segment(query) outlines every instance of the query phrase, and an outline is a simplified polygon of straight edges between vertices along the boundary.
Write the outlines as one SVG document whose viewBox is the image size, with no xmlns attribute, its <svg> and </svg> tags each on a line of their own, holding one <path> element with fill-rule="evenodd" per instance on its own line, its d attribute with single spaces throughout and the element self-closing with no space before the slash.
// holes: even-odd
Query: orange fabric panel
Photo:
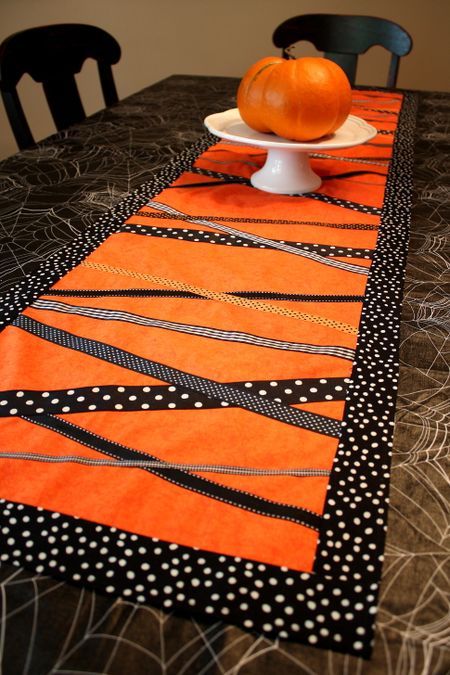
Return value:
<svg viewBox="0 0 450 675">
<path fill-rule="evenodd" d="M 271 250 L 247 249 L 235 249 L 205 245 L 199 246 L 176 240 L 150 238 L 144 249 L 142 237 L 124 233 L 111 237 L 87 259 L 91 262 L 101 263 L 132 270 L 138 269 L 151 275 L 176 279 L 195 286 L 203 286 L 215 291 L 252 290 L 305 293 L 329 293 L 330 288 L 344 294 L 349 293 L 364 294 L 367 277 L 312 261 L 304 257 Z M 157 285 L 135 280 L 134 284 L 153 288 Z M 105 283 L 98 272 L 97 283 Z M 85 272 L 77 268 L 77 275 Z M 74 275 L 74 271 L 67 276 Z"/>
<path fill-rule="evenodd" d="M 110 334 L 110 326 L 105 322 L 90 318 L 60 314 L 48 311 L 38 311 L 31 308 L 25 311 L 27 315 L 53 326 L 58 327 L 80 336 L 88 334 L 93 339 L 105 341 L 127 351 L 137 353 L 146 358 L 172 366 L 211 379 L 223 382 L 247 380 L 250 376 L 256 379 L 274 379 L 274 373 L 278 379 L 321 376 L 337 372 L 347 376 L 351 369 L 351 361 L 345 361 L 343 366 L 335 362 L 341 360 L 331 356 L 312 355 L 306 362 L 301 360 L 301 354 L 296 352 L 286 352 L 283 356 L 283 360 L 274 364 L 274 349 L 236 343 L 224 342 L 153 328 L 132 325 L 121 322 L 114 322 L 113 335 Z M 60 359 L 67 365 L 71 357 L 64 348 L 60 348 Z M 356 341 L 356 337 L 346 340 L 352 348 Z M 324 335 L 323 344 L 330 344 L 330 340 Z M 52 375 L 47 374 L 48 382 L 53 382 Z M 197 349 L 201 349 L 201 359 L 198 353 Z M 306 329 L 304 337 L 308 337 Z"/>
<path fill-rule="evenodd" d="M 347 246 L 375 249 L 377 232 L 372 230 L 343 229 L 292 222 L 290 224 L 271 222 L 260 223 L 240 221 L 242 222 L 225 223 L 243 231 L 273 239 L 309 243 L 315 243 L 320 240 L 321 244 Z M 199 230 L 215 232 L 214 228 L 176 219 L 167 220 L 139 215 L 133 215 L 126 222 L 151 227 L 155 226 L 159 229 L 171 227 L 186 227 L 190 230 Z M 139 212 L 158 215 L 158 211 L 150 207 L 143 207 Z M 356 213 L 354 223 L 360 222 Z M 203 214 L 193 214 L 201 216 Z M 351 169 L 355 168 L 351 165 Z"/>
<path fill-rule="evenodd" d="M 283 195 L 271 195 L 269 210 L 267 206 L 267 196 L 257 190 L 252 190 L 242 185 L 224 185 L 215 191 L 207 191 L 200 188 L 193 189 L 189 191 L 190 200 L 186 201 L 185 190 L 173 190 L 170 196 L 170 205 L 178 210 L 190 213 L 212 214 L 217 213 L 224 216 L 244 217 L 250 212 L 252 218 L 271 218 L 275 213 L 279 219 L 314 221 L 333 223 L 356 223 L 379 224 L 379 216 L 357 212 L 328 204 L 306 197 L 291 197 Z M 292 199 L 299 205 L 294 211 Z M 166 194 L 164 198 L 158 197 L 156 201 L 164 201 Z"/>
<path fill-rule="evenodd" d="M 275 326 L 277 318 L 266 313 L 250 312 L 246 308 L 213 301 L 208 299 L 194 299 L 146 297 L 110 297 L 86 298 L 62 297 L 57 300 L 69 305 L 123 311 L 150 318 L 182 323 L 207 326 L 225 330 L 231 329 L 254 334 L 256 328 L 259 335 L 275 339 L 279 338 L 279 329 Z M 351 325 L 358 325 L 361 312 L 362 302 L 347 302 L 333 303 L 281 300 L 267 300 L 269 304 L 289 310 L 301 311 L 341 322 L 343 318 Z M 298 342 L 310 340 L 311 326 L 305 339 L 305 332 L 295 319 L 287 322 L 281 317 L 284 325 L 283 332 L 283 339 Z M 344 344 L 339 332 L 331 329 L 325 337 L 325 344 Z M 50 300 L 54 298 L 50 296 L 42 295 Z M 314 334 L 314 343 L 321 344 L 317 341 Z M 216 348 L 220 350 L 220 346 L 216 341 Z M 169 335 L 165 332 L 165 338 L 170 339 Z M 33 314 L 37 319 L 39 314 Z"/>
<path fill-rule="evenodd" d="M 70 416 L 71 421 L 92 431 L 142 451 L 151 453 L 166 461 L 189 463 L 222 464 L 266 468 L 317 468 L 330 469 L 337 446 L 337 440 L 289 425 L 237 408 L 207 410 L 172 410 L 168 416 L 165 411 L 137 412 L 126 412 L 119 415 L 112 413 L 82 413 Z M 151 437 L 144 435 L 151 424 Z M 280 501 L 286 501 L 286 494 L 279 494 Z M 309 491 L 305 485 L 305 495 Z M 281 432 L 283 441 L 280 445 Z"/>
<path fill-rule="evenodd" d="M 55 284 L 55 289 L 198 289 L 214 293 L 205 299 L 150 297 L 55 298 L 50 293 L 41 297 L 75 306 L 134 313 L 147 318 L 234 333 L 233 341 L 172 330 L 29 307 L 23 314 L 51 327 L 106 344 L 186 373 L 220 382 L 314 378 L 349 377 L 353 365 L 350 359 L 242 343 L 239 333 L 271 340 L 355 349 L 362 303 L 279 300 L 240 301 L 234 296 L 232 305 L 224 295 L 241 291 L 311 295 L 364 295 L 368 275 L 336 268 L 338 261 L 357 266 L 356 271 L 368 271 L 372 262 L 361 257 L 324 258 L 322 262 L 272 248 L 229 246 L 121 232 L 112 235 L 84 261 Z M 312 570 L 317 542 L 317 532 L 284 519 L 264 516 L 172 483 L 142 469 L 2 460 L 0 483 L 4 497 L 185 545 L 306 571 Z M 279 241 L 342 247 L 375 249 L 393 136 L 382 132 L 368 144 L 312 157 L 312 167 L 325 178 L 317 195 L 295 197 L 265 193 L 241 184 L 224 184 L 206 189 L 200 184 L 222 180 L 199 173 L 195 169 L 247 177 L 265 161 L 264 151 L 219 142 L 195 161 L 193 171 L 186 172 L 154 199 L 182 213 L 170 218 L 150 206 L 128 219 L 128 223 L 166 230 L 177 228 L 216 233 L 221 229 L 188 222 L 183 213 L 214 221 L 239 231 Z M 59 416 L 93 434 L 171 463 L 220 464 L 266 469 L 332 469 L 338 439 L 233 406 L 208 409 L 172 409 L 138 411 L 76 412 Z M 2 351 L 9 356 L 3 368 L 2 388 L 43 390 L 108 385 L 151 385 L 165 382 L 38 338 L 11 325 L 2 334 Z M 259 497 L 322 514 L 326 497 L 328 477 L 256 476 L 202 473 L 203 478 Z M 13 416 L 0 419 L 2 444 L 11 451 L 102 459 L 106 455 L 57 433 Z M 352 112 L 371 121 L 379 131 L 395 131 L 402 96 L 388 93 L 356 92 Z M 320 401 L 290 404 L 292 408 L 341 421 L 345 403 L 329 398 Z M 375 213 L 365 213 L 358 206 L 374 207 Z M 377 112 L 386 106 L 389 114 Z"/>
<path fill-rule="evenodd" d="M 8 358 L 8 365 L 2 369 L 2 390 L 27 389 L 47 390 L 52 388 L 59 389 L 88 386 L 97 386 L 103 384 L 142 385 L 161 384 L 158 380 L 106 362 L 82 353 L 57 347 L 26 332 L 13 326 L 9 326 L 2 332 L 2 346 L 7 350 Z M 31 314 L 32 310 L 26 310 Z M 38 313 L 34 311 L 36 318 Z"/>
<path fill-rule="evenodd" d="M 45 465 L 45 490 L 41 489 L 44 484 L 36 480 L 36 466 L 31 462 L 16 460 L 3 460 L 0 484 L 3 497 L 9 499 L 79 517 L 127 530 L 132 520 L 134 533 L 191 546 L 193 540 L 201 544 L 202 549 L 215 552 L 233 552 L 233 555 L 278 565 L 285 565 L 295 570 L 311 571 L 317 542 L 317 533 L 299 524 L 254 514 L 180 488 L 149 475 L 142 479 L 140 470 L 103 467 L 99 469 L 75 465 Z M 124 470 L 128 477 L 124 481 Z M 36 489 L 36 482 L 42 487 Z"/>
</svg>

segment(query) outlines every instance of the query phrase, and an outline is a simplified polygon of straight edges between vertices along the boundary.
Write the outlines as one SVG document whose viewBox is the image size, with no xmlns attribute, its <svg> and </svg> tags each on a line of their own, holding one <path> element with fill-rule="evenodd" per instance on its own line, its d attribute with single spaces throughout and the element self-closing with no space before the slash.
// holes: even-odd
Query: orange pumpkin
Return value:
<svg viewBox="0 0 450 675">
<path fill-rule="evenodd" d="M 346 75 L 340 66 L 325 58 L 310 57 L 288 60 L 277 57 L 265 57 L 253 65 L 242 78 L 237 95 L 237 104 L 242 118 L 247 125 L 257 131 L 265 133 L 271 132 L 285 138 L 297 141 L 306 141 L 313 140 L 332 133 L 342 125 L 348 116 L 351 105 L 351 88 Z"/>
</svg>

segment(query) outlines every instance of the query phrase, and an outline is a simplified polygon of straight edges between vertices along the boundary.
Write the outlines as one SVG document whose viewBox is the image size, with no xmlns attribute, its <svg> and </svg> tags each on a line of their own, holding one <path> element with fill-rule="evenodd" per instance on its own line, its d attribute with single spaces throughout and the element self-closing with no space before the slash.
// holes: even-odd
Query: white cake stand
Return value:
<svg viewBox="0 0 450 675">
<path fill-rule="evenodd" d="M 205 118 L 204 124 L 211 133 L 221 138 L 234 142 L 267 149 L 267 158 L 263 167 L 251 176 L 251 184 L 261 190 L 278 194 L 300 194 L 316 190 L 321 184 L 321 178 L 310 168 L 309 152 L 323 152 L 355 146 L 367 142 L 377 134 L 377 130 L 359 117 L 350 115 L 342 126 L 333 134 L 312 142 L 297 142 L 288 140 L 273 134 L 261 133 L 253 130 L 244 123 L 236 107 L 220 113 L 213 114 Z"/>
</svg>

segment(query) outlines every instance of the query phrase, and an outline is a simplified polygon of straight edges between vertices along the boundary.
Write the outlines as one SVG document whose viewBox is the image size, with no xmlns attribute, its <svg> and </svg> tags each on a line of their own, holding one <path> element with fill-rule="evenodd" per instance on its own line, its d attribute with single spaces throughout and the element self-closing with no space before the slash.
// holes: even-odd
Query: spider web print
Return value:
<svg viewBox="0 0 450 675">
<path fill-rule="evenodd" d="M 449 284 L 446 278 L 449 210 L 443 206 L 444 145 L 448 140 L 448 97 L 424 93 L 419 110 L 415 162 L 415 194 L 402 320 L 399 387 L 393 455 L 389 522 L 374 650 L 370 662 L 351 656 L 261 638 L 221 622 L 209 623 L 122 600 L 116 600 L 8 565 L 0 567 L 2 602 L 0 637 L 0 657 L 4 673 L 53 674 L 82 673 L 112 675 L 127 673 L 150 673 L 170 675 L 254 675 L 262 673 L 324 675 L 444 675 L 450 669 L 449 644 L 448 551 L 448 507 L 445 501 L 446 482 L 445 461 L 449 445 L 448 420 L 450 416 L 448 326 Z"/>
</svg>

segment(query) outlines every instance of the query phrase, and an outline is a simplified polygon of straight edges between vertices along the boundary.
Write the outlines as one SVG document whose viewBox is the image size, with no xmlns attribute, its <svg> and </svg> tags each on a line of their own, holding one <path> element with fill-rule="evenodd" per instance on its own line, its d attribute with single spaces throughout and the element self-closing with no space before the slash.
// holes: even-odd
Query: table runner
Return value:
<svg viewBox="0 0 450 675">
<path fill-rule="evenodd" d="M 371 145 L 315 158 L 316 170 L 327 179 L 317 193 L 301 197 L 278 197 L 251 189 L 248 178 L 264 158 L 258 151 L 218 143 L 196 158 L 213 141 L 210 137 L 171 164 L 155 182 L 144 186 L 83 240 L 48 264 L 49 273 L 59 277 L 105 237 L 107 241 L 15 320 L 2 336 L 3 353 L 12 355 L 4 376 L 2 436 L 14 460 L 3 457 L 2 493 L 9 501 L 3 512 L 11 535 L 3 544 L 4 558 L 138 600 L 215 615 L 265 633 L 368 656 L 385 527 L 388 459 L 394 403 L 396 342 L 409 206 L 410 133 L 414 118 L 412 100 L 404 100 L 391 162 L 391 149 L 401 95 L 356 92 L 354 112 L 374 123 L 381 133 Z M 18 303 L 37 296 L 46 282 L 44 269 Z M 161 192 L 184 169 L 188 170 Z"/>
</svg>

